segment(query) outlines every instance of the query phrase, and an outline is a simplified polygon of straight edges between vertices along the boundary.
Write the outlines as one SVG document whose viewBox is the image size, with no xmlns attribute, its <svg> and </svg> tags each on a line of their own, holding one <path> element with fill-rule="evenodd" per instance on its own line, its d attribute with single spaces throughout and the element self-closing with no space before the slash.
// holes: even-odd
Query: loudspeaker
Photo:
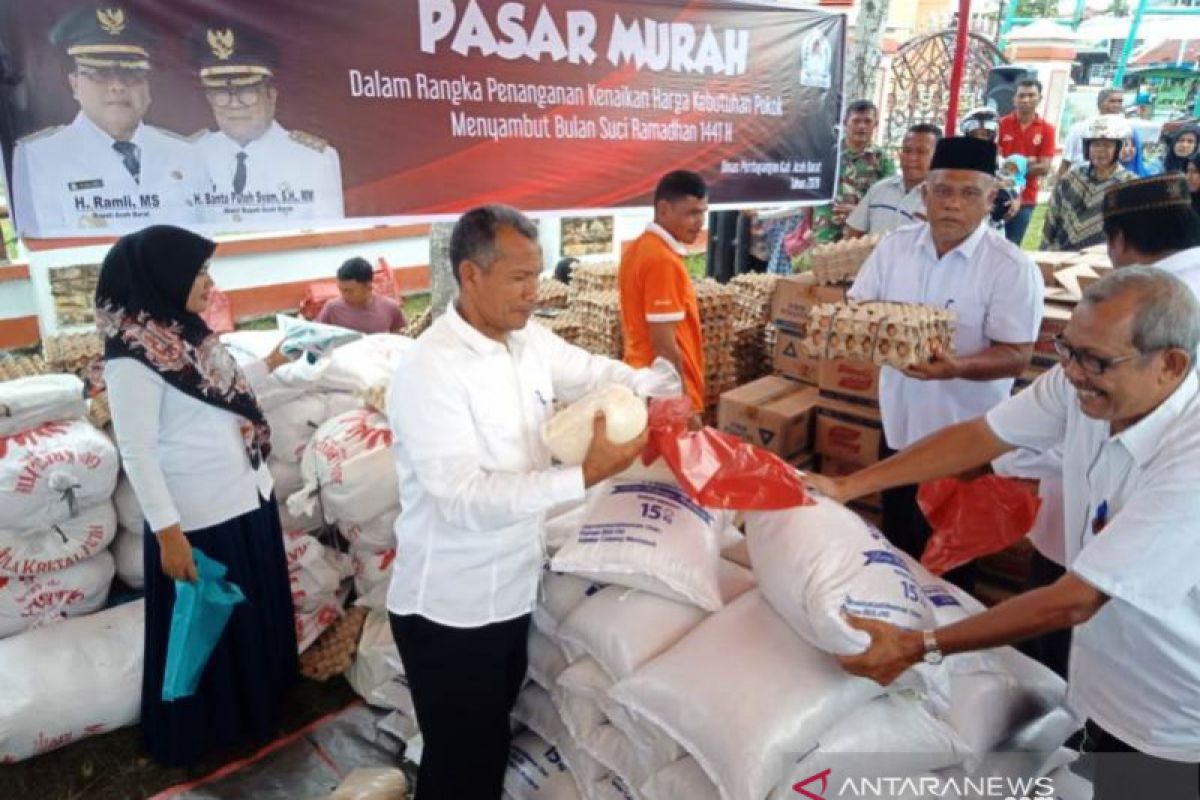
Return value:
<svg viewBox="0 0 1200 800">
<path fill-rule="evenodd" d="M 1013 110 L 1015 90 L 1018 81 L 1031 77 L 1036 78 L 1036 72 L 1023 67 L 1013 66 L 999 66 L 992 68 L 989 72 L 985 92 L 985 103 L 995 108 L 998 115 L 1006 115 Z"/>
</svg>

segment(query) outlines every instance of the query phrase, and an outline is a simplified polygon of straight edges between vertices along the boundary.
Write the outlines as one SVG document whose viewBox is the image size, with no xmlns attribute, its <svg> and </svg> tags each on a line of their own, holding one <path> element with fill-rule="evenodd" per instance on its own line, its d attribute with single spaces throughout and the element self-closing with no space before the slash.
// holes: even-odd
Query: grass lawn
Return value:
<svg viewBox="0 0 1200 800">
<path fill-rule="evenodd" d="M 1037 251 L 1041 242 L 1043 228 L 1045 221 L 1047 206 L 1045 203 L 1039 203 L 1035 208 L 1028 228 L 1021 246 L 1023 250 L 1030 251 Z"/>
</svg>

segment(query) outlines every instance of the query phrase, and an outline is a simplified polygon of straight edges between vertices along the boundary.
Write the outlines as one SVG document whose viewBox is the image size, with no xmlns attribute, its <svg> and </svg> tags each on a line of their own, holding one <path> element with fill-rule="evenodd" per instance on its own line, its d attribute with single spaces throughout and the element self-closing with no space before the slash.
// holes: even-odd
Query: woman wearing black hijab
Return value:
<svg viewBox="0 0 1200 800">
<path fill-rule="evenodd" d="M 121 238 L 105 256 L 96 292 L 96 323 L 104 339 L 105 374 L 116 437 L 125 470 L 145 515 L 145 657 L 140 724 L 147 749 L 156 760 L 172 766 L 193 766 L 208 752 L 275 736 L 277 715 L 297 668 L 296 637 L 283 537 L 266 461 L 271 433 L 250 386 L 287 359 L 276 352 L 242 370 L 199 315 L 207 305 L 212 283 L 206 269 L 216 244 L 189 231 L 169 226 L 154 226 Z M 236 607 L 193 696 L 166 703 L 160 700 L 176 580 L 196 580 L 193 547 L 228 568 L 227 578 L 241 588 L 247 600 Z"/>
</svg>

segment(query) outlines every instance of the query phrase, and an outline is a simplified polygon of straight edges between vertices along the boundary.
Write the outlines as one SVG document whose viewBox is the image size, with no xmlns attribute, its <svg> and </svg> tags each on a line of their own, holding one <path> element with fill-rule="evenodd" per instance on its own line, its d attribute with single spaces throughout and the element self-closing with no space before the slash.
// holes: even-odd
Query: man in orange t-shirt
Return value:
<svg viewBox="0 0 1200 800">
<path fill-rule="evenodd" d="M 654 192 L 654 220 L 623 254 L 619 270 L 619 286 L 625 362 L 636 368 L 647 367 L 659 356 L 673 364 L 683 381 L 685 391 L 698 415 L 704 410 L 704 352 L 698 305 L 695 290 L 682 258 L 686 245 L 694 243 L 703 228 L 707 211 L 707 188 L 701 176 L 693 172 L 680 170 L 668 173 L 661 178 Z"/>
</svg>

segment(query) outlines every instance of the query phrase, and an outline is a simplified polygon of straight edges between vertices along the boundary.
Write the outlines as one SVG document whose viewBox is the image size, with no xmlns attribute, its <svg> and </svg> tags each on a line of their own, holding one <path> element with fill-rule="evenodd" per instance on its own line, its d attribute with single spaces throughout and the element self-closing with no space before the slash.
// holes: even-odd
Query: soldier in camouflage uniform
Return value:
<svg viewBox="0 0 1200 800">
<path fill-rule="evenodd" d="M 891 158 L 879 147 L 872 144 L 878 120 L 878 113 L 875 105 L 867 99 L 851 102 L 847 109 L 837 192 L 832 205 L 813 208 L 813 238 L 816 245 L 842 240 L 846 218 L 872 185 L 882 179 L 895 174 L 895 166 Z"/>
</svg>

